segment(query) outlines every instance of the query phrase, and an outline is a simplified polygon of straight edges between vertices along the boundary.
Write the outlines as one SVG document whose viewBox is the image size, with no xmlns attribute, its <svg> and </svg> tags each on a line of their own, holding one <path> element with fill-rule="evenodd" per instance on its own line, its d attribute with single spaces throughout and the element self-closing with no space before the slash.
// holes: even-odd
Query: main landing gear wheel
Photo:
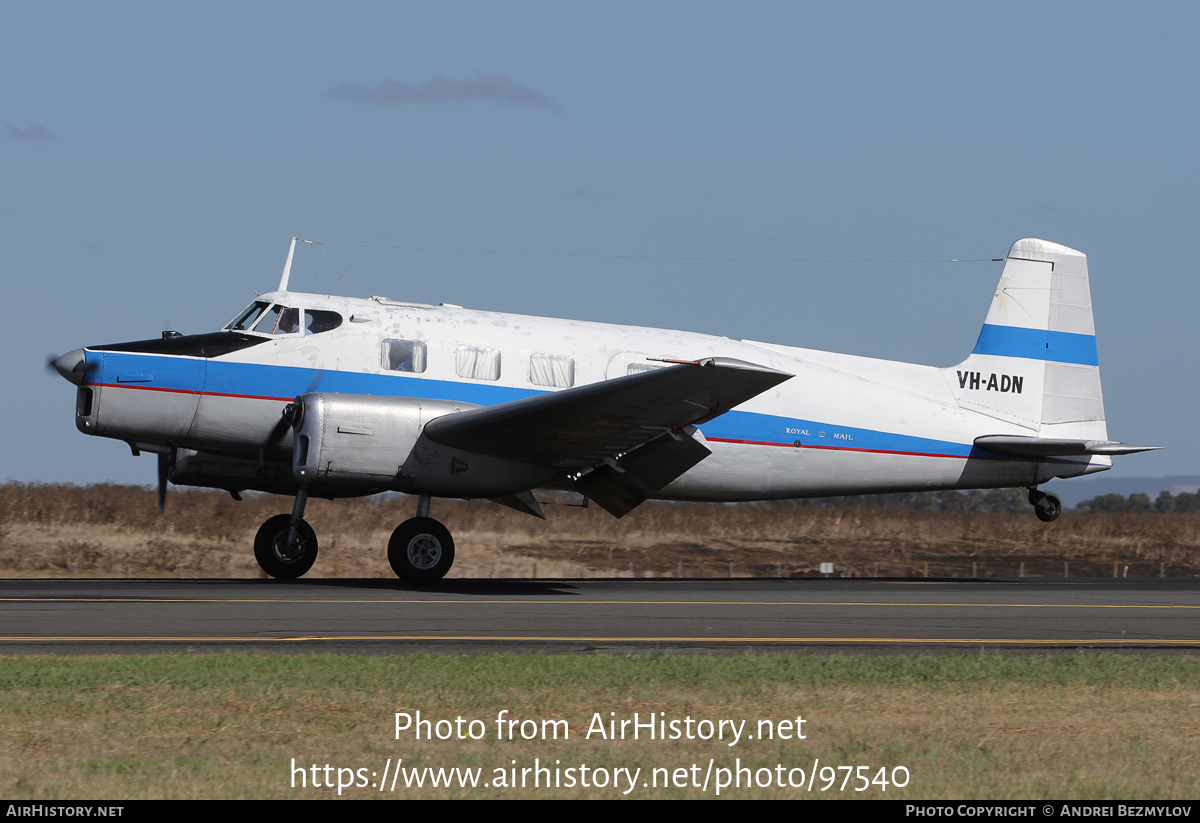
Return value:
<svg viewBox="0 0 1200 823">
<path fill-rule="evenodd" d="M 454 558 L 454 543 L 450 533 L 440 522 L 428 517 L 414 517 L 400 524 L 394 531 L 389 541 L 388 556 L 392 569 L 401 580 L 414 585 L 428 584 L 441 579 L 451 568 Z"/>
<path fill-rule="evenodd" d="M 1060 517 L 1062 510 L 1062 505 L 1060 500 L 1057 496 L 1043 492 L 1033 487 L 1029 492 L 1028 500 L 1034 508 L 1035 515 L 1043 522 L 1052 522 Z"/>
<path fill-rule="evenodd" d="M 261 568 L 272 577 L 280 579 L 296 579 L 308 572 L 315 562 L 318 551 L 318 542 L 314 531 L 306 521 L 302 520 L 297 524 L 295 544 L 289 551 L 288 538 L 291 515 L 281 514 L 268 519 L 257 532 L 254 543 L 255 557 Z"/>
</svg>

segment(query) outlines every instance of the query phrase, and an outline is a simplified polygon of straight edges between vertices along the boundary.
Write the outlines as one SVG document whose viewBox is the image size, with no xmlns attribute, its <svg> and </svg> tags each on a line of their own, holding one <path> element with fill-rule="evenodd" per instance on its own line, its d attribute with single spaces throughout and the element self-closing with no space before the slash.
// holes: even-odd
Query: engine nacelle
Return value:
<svg viewBox="0 0 1200 823">
<path fill-rule="evenodd" d="M 333 486 L 350 493 L 394 488 L 425 423 L 433 418 L 474 407 L 449 401 L 324 393 L 308 393 L 296 399 L 293 472 L 298 483 L 318 487 Z"/>
<path fill-rule="evenodd" d="M 174 463 L 171 470 L 170 479 L 174 485 L 216 488 L 235 493 L 250 490 L 290 495 L 295 494 L 299 486 L 289 466 L 274 461 L 259 461 L 180 448 L 176 450 Z"/>
<path fill-rule="evenodd" d="M 297 397 L 293 461 L 293 475 L 299 484 L 308 486 L 312 494 L 334 496 L 368 494 L 384 490 L 457 497 L 489 497 L 523 491 L 546 483 L 560 473 L 554 468 L 442 447 L 421 436 L 424 426 L 434 418 L 478 408 L 471 404 L 442 400 L 339 394 L 317 392 Z"/>
</svg>

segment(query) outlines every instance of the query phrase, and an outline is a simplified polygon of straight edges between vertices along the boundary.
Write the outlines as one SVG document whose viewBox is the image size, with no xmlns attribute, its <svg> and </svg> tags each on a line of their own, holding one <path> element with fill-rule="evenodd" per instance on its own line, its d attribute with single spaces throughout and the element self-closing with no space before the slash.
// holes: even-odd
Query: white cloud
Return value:
<svg viewBox="0 0 1200 823">
<path fill-rule="evenodd" d="M 47 129 L 39 124 L 34 123 L 30 123 L 24 128 L 5 121 L 4 124 L 4 131 L 6 136 L 13 139 L 35 141 L 48 140 L 53 139 L 54 135 Z"/>
<path fill-rule="evenodd" d="M 344 80 L 327 94 L 335 99 L 388 105 L 397 105 L 410 103 L 494 101 L 516 106 L 527 106 L 552 111 L 560 111 L 560 107 L 543 92 L 515 82 L 503 73 L 495 72 L 489 75 L 478 75 L 473 78 L 457 80 L 439 74 L 424 82 L 411 85 L 386 78 L 374 87 Z"/>
</svg>

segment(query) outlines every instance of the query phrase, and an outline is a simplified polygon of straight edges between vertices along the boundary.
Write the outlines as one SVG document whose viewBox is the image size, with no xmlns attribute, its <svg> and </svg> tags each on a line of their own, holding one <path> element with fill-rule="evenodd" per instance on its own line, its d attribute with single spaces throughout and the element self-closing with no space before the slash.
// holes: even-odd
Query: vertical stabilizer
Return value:
<svg viewBox="0 0 1200 823">
<path fill-rule="evenodd" d="M 944 370 L 960 406 L 1022 426 L 1034 436 L 1048 438 L 1107 439 L 1086 256 L 1067 247 L 1037 239 L 1022 239 L 1011 245 L 998 286 L 973 353 L 960 365 Z"/>
</svg>

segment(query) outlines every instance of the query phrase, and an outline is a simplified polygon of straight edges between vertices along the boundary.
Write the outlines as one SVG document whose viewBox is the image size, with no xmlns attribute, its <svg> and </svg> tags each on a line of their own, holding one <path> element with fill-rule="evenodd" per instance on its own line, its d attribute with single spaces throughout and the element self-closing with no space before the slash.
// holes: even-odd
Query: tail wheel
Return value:
<svg viewBox="0 0 1200 823">
<path fill-rule="evenodd" d="M 414 585 L 428 584 L 439 580 L 447 574 L 454 562 L 454 543 L 451 534 L 440 522 L 428 517 L 414 517 L 397 526 L 389 541 L 388 556 L 392 569 L 401 580 Z"/>
<path fill-rule="evenodd" d="M 255 557 L 263 571 L 272 577 L 280 579 L 296 579 L 308 572 L 315 562 L 318 551 L 318 544 L 315 532 L 306 521 L 300 520 L 297 525 L 295 542 L 289 549 L 288 540 L 291 519 L 290 515 L 280 514 L 267 520 L 257 532 L 254 543 Z"/>
</svg>

